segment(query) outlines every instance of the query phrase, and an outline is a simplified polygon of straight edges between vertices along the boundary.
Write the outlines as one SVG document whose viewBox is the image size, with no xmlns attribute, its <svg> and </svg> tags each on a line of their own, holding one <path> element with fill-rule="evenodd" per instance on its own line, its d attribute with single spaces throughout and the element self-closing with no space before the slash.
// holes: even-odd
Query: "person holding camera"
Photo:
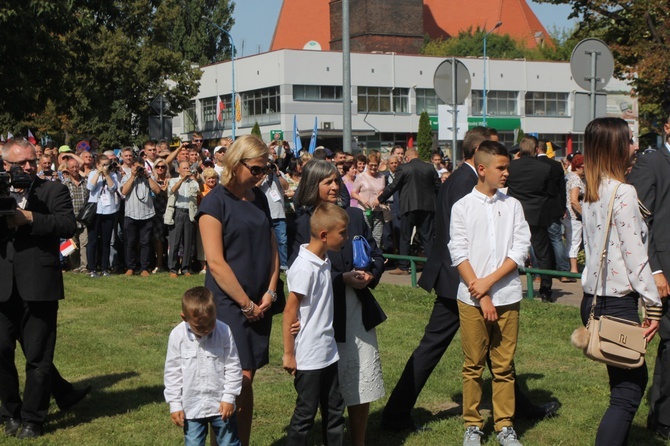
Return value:
<svg viewBox="0 0 670 446">
<path fill-rule="evenodd" d="M 88 203 L 97 203 L 95 221 L 88 227 L 89 241 L 87 248 L 88 272 L 90 277 L 95 278 L 99 277 L 95 269 L 100 261 L 103 276 L 110 276 L 110 257 L 111 241 L 117 214 L 120 205 L 117 193 L 119 187 L 117 173 L 112 169 L 110 159 L 105 155 L 99 155 L 97 160 L 96 167 L 89 176 L 87 187 L 90 192 Z"/>
<path fill-rule="evenodd" d="M 121 182 L 121 194 L 125 196 L 124 227 L 126 256 L 125 257 L 127 269 L 125 275 L 132 276 L 137 269 L 137 246 L 139 242 L 140 259 L 139 266 L 141 276 L 146 277 L 150 275 L 149 270 L 151 263 L 151 245 L 153 238 L 153 218 L 155 214 L 153 195 L 161 192 L 160 186 L 149 174 L 142 162 L 135 162 L 130 174 L 125 176 Z"/>
<path fill-rule="evenodd" d="M 168 208 L 172 208 L 172 212 L 166 211 L 165 222 L 169 227 L 169 244 L 168 265 L 170 272 L 170 277 L 177 277 L 180 271 L 185 275 L 190 275 L 190 265 L 195 239 L 195 216 L 197 212 L 197 200 L 200 190 L 197 170 L 192 170 L 189 161 L 180 161 L 178 170 L 179 176 L 168 181 Z M 183 243 L 181 265 L 178 257 L 179 247 Z"/>
</svg>

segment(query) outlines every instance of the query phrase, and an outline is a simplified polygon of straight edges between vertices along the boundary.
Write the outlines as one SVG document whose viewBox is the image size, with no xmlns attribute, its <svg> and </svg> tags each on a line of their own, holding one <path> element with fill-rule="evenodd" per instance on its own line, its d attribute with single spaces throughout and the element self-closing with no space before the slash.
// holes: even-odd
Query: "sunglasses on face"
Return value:
<svg viewBox="0 0 670 446">
<path fill-rule="evenodd" d="M 158 169 L 164 169 L 167 167 L 164 165 L 156 165 L 155 168 Z"/>
<path fill-rule="evenodd" d="M 265 166 L 250 166 L 246 163 L 243 161 L 241 161 L 241 164 L 245 166 L 250 172 L 253 176 L 265 175 L 269 171 L 269 167 Z"/>
</svg>

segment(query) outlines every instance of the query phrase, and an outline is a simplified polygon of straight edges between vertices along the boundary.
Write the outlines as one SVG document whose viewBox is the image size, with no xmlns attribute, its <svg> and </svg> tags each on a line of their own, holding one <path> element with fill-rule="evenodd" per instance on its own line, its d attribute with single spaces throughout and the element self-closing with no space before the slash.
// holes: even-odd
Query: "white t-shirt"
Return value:
<svg viewBox="0 0 670 446">
<path fill-rule="evenodd" d="M 287 280 L 289 292 L 293 292 L 304 296 L 300 302 L 299 312 L 300 330 L 295 339 L 295 351 L 297 370 L 317 370 L 325 368 L 339 360 L 336 342 L 334 337 L 333 320 L 334 306 L 330 262 L 327 257 L 323 259 L 306 249 L 306 244 L 300 246 L 300 250 L 297 258 L 287 272 Z"/>
</svg>

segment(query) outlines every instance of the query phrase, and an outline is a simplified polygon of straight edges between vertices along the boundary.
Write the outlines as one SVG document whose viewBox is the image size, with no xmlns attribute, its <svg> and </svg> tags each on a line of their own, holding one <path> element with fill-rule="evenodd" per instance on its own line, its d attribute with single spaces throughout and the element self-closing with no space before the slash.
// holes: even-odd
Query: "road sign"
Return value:
<svg viewBox="0 0 670 446">
<path fill-rule="evenodd" d="M 270 133 L 271 140 L 281 142 L 283 139 L 284 141 L 284 136 L 283 131 L 279 130 L 271 130 Z"/>
<path fill-rule="evenodd" d="M 151 101 L 150 106 L 156 113 L 161 114 L 166 114 L 170 108 L 170 104 L 167 100 L 163 95 L 159 95 Z"/>
<path fill-rule="evenodd" d="M 595 91 L 601 91 L 607 84 L 613 75 L 614 61 L 612 54 L 607 45 L 603 41 L 593 38 L 587 38 L 578 43 L 575 47 L 571 56 L 570 65 L 572 76 L 576 83 L 582 88 L 586 90 L 592 90 L 592 80 L 595 80 Z"/>
<path fill-rule="evenodd" d="M 172 137 L 172 118 L 170 117 L 149 116 L 149 137 L 155 140 Z"/>
<path fill-rule="evenodd" d="M 470 74 L 466 66 L 460 61 L 456 59 L 449 59 L 442 62 L 437 68 L 434 74 L 433 82 L 435 91 L 438 97 L 448 105 L 454 104 L 453 98 L 455 97 L 455 104 L 463 104 L 470 92 L 471 88 L 471 79 Z M 455 81 L 453 77 L 454 71 L 452 66 L 452 60 L 456 63 L 455 75 Z M 456 94 L 454 96 L 454 84 Z"/>
</svg>

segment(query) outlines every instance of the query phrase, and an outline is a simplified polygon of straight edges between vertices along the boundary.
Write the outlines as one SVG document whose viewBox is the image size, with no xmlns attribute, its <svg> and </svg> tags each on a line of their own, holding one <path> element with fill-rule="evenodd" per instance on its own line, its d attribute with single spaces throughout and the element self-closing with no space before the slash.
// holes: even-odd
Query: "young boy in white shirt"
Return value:
<svg viewBox="0 0 670 446">
<path fill-rule="evenodd" d="M 164 372 L 165 397 L 170 407 L 171 418 L 174 424 L 184 428 L 185 446 L 205 446 L 208 426 L 211 425 L 219 446 L 240 446 L 235 413 L 235 399 L 240 394 L 242 383 L 242 371 L 235 343 L 228 325 L 216 319 L 216 308 L 212 294 L 206 287 L 195 287 L 186 291 L 182 299 L 182 321 L 170 334 Z"/>
<path fill-rule="evenodd" d="M 333 297 L 330 261 L 326 255 L 329 250 L 340 251 L 347 237 L 348 215 L 343 209 L 332 203 L 323 203 L 316 208 L 310 219 L 310 244 L 301 245 L 298 256 L 286 273 L 289 292 L 283 316 L 283 333 L 284 347 L 283 366 L 286 371 L 295 376 L 294 385 L 298 394 L 294 413 L 289 426 L 286 445 L 291 446 L 303 446 L 307 444 L 307 436 L 313 425 L 317 410 L 321 405 L 324 428 L 324 443 L 330 446 L 342 445 L 344 426 L 344 401 L 340 391 L 337 362 L 339 358 L 333 327 Z M 297 320 L 301 328 L 295 337 L 291 332 L 292 326 Z"/>
<path fill-rule="evenodd" d="M 461 337 L 464 356 L 463 375 L 463 415 L 466 429 L 463 446 L 477 446 L 481 444 L 483 419 L 479 411 L 482 392 L 482 377 L 487 355 L 490 356 L 493 379 L 493 403 L 494 425 L 499 443 L 503 446 L 521 446 L 513 427 L 515 403 L 513 361 L 518 335 L 519 313 L 522 290 L 517 268 L 523 266 L 530 246 L 530 232 L 519 201 L 502 193 L 498 189 L 504 187 L 508 176 L 509 156 L 504 146 L 494 141 L 485 141 L 479 146 L 474 158 L 479 180 L 473 191 L 457 202 L 452 210 L 449 248 L 453 263 L 462 277 L 457 296 L 461 326 Z"/>
</svg>

